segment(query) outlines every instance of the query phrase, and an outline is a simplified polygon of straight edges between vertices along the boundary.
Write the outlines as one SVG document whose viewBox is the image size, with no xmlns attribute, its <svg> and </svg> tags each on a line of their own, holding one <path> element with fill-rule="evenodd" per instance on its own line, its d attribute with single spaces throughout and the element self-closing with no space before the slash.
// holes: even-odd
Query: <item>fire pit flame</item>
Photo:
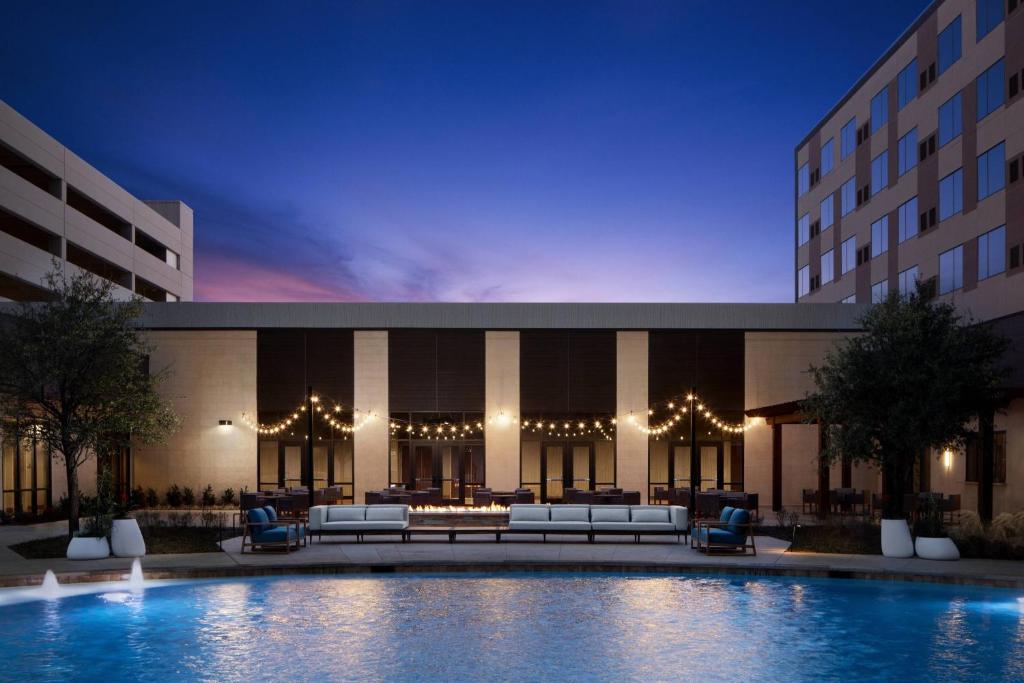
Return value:
<svg viewBox="0 0 1024 683">
<path fill-rule="evenodd" d="M 451 514 L 494 514 L 509 513 L 509 507 L 495 504 L 486 506 L 480 506 L 476 507 L 466 506 L 447 505 L 441 506 L 432 505 L 420 506 L 415 506 L 410 509 L 410 513 Z"/>
</svg>

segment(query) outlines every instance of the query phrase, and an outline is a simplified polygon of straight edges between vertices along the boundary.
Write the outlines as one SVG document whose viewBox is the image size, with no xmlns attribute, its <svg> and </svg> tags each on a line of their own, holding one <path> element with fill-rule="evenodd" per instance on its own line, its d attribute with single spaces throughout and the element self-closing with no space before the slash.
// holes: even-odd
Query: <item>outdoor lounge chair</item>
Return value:
<svg viewBox="0 0 1024 683">
<path fill-rule="evenodd" d="M 245 553 L 247 547 L 252 551 L 259 550 L 284 549 L 286 553 L 298 548 L 306 542 L 305 528 L 300 520 L 279 518 L 273 507 L 266 506 L 262 508 L 253 508 L 247 511 L 243 532 L 241 552 Z"/>
<path fill-rule="evenodd" d="M 756 556 L 751 516 L 749 510 L 727 507 L 722 510 L 719 521 L 711 521 L 698 519 L 691 538 L 691 546 L 702 552 L 710 554 L 718 550 L 728 550 L 745 552 L 749 550 Z"/>
</svg>

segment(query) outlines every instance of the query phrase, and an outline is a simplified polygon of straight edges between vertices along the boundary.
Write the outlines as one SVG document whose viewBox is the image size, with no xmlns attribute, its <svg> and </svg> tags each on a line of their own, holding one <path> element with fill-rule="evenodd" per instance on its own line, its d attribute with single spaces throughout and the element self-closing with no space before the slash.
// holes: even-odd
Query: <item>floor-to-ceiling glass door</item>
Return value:
<svg viewBox="0 0 1024 683">
<path fill-rule="evenodd" d="M 259 441 L 258 452 L 258 490 L 298 487 L 308 480 L 304 440 L 288 439 L 268 439 Z M 353 497 L 353 454 L 352 441 L 348 439 L 319 439 L 313 447 L 313 485 L 316 490 L 329 486 L 340 486 L 342 491 L 342 500 L 352 501 Z"/>
<path fill-rule="evenodd" d="M 34 437 L 4 438 L 2 453 L 2 498 L 4 511 L 10 514 L 39 514 L 51 506 L 51 465 L 48 448 Z"/>
<path fill-rule="evenodd" d="M 484 444 L 458 441 L 409 441 L 392 444 L 395 454 L 392 463 L 392 484 L 419 491 L 439 488 L 442 501 L 446 504 L 463 504 L 472 497 L 474 491 L 484 484 Z"/>
<path fill-rule="evenodd" d="M 564 500 L 565 489 L 594 490 L 603 487 L 613 487 L 615 483 L 614 470 L 614 444 L 610 442 L 545 442 L 539 443 L 540 449 L 524 448 L 521 464 L 521 485 L 534 491 L 541 502 L 559 502 Z"/>
</svg>

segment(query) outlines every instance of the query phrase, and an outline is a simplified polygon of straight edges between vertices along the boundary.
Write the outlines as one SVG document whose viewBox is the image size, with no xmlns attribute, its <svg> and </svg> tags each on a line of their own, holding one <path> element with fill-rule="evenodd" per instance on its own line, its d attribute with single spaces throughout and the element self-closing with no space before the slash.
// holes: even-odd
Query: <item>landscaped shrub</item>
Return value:
<svg viewBox="0 0 1024 683">
<path fill-rule="evenodd" d="M 154 488 L 151 487 L 146 489 L 145 496 L 145 504 L 147 508 L 155 508 L 159 505 L 159 500 L 158 495 Z"/>
<path fill-rule="evenodd" d="M 214 506 L 216 503 L 216 497 L 212 485 L 207 485 L 204 489 L 201 495 L 201 503 L 202 507 L 206 508 Z"/>
<path fill-rule="evenodd" d="M 966 511 L 961 514 L 958 526 L 950 527 L 950 536 L 954 541 L 963 557 L 993 559 L 1024 559 L 1024 512 L 1000 514 L 986 527 L 975 512 Z"/>
<path fill-rule="evenodd" d="M 190 487 L 184 487 L 182 490 L 182 502 L 185 506 L 190 508 L 194 506 L 196 502 L 196 498 L 195 493 Z"/>
<path fill-rule="evenodd" d="M 166 494 L 166 499 L 167 505 L 173 508 L 180 508 L 183 502 L 183 493 L 177 484 L 172 484 Z"/>
<path fill-rule="evenodd" d="M 235 491 L 231 488 L 226 488 L 222 494 L 220 500 L 221 505 L 228 506 L 232 506 L 235 502 Z"/>
<path fill-rule="evenodd" d="M 145 493 L 141 486 L 138 486 L 131 490 L 129 501 L 129 506 L 133 509 L 141 508 L 145 506 Z"/>
</svg>

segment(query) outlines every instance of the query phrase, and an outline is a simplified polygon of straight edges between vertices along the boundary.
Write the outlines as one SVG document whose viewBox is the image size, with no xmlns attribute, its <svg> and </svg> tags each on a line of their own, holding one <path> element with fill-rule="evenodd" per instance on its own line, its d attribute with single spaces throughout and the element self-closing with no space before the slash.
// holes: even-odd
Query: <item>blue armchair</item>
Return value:
<svg viewBox="0 0 1024 683">
<path fill-rule="evenodd" d="M 724 550 L 739 551 L 745 553 L 749 550 L 751 554 L 756 555 L 756 550 L 753 533 L 753 522 L 749 511 L 741 508 L 724 507 L 717 521 L 711 520 L 697 520 L 696 528 L 691 538 L 691 546 L 702 552 L 709 554 L 717 550 Z"/>
<path fill-rule="evenodd" d="M 241 553 L 245 553 L 247 548 L 252 551 L 284 548 L 286 553 L 299 548 L 300 544 L 305 545 L 306 537 L 304 524 L 300 520 L 279 518 L 274 508 L 270 506 L 259 508 L 252 508 L 246 512 L 246 522 L 243 532 Z"/>
</svg>

